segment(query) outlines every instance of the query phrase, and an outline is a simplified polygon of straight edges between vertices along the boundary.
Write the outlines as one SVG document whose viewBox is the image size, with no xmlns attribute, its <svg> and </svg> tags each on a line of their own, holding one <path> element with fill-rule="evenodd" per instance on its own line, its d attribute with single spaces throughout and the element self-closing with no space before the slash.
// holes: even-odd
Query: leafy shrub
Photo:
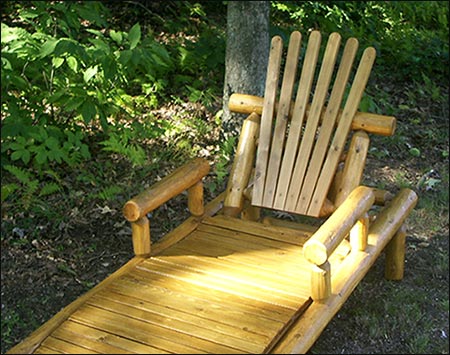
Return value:
<svg viewBox="0 0 450 355">
<path fill-rule="evenodd" d="M 32 2 L 32 7 L 19 9 L 19 17 L 29 26 L 11 27 L 2 22 L 2 106 L 4 114 L 2 121 L 2 162 L 19 160 L 26 164 L 31 163 L 39 169 L 52 162 L 73 164 L 90 157 L 87 141 L 88 136 L 99 129 L 107 136 L 111 128 L 124 119 L 136 116 L 137 108 L 131 97 L 138 95 L 149 97 L 149 105 L 157 105 L 157 95 L 167 84 L 162 78 L 174 67 L 166 49 L 150 37 L 142 38 L 140 26 L 136 24 L 127 32 L 108 29 L 106 20 L 107 9 L 99 2 L 74 3 L 70 2 L 54 2 L 50 3 Z M 104 141 L 114 140 L 114 135 Z M 125 140 L 123 151 L 127 153 Z M 131 151 L 129 156 L 134 156 L 135 151 Z"/>
<path fill-rule="evenodd" d="M 272 14 L 274 25 L 273 32 L 279 33 L 287 38 L 288 34 L 280 29 L 285 28 L 289 30 L 297 29 L 306 34 L 311 29 L 320 29 L 323 33 L 340 32 L 345 37 L 355 36 L 360 40 L 361 46 L 374 45 L 379 53 L 377 60 L 378 68 L 384 68 L 389 75 L 399 78 L 406 77 L 419 81 L 422 73 L 429 77 L 439 77 L 445 80 L 448 76 L 449 59 L 448 28 L 449 3 L 444 1 L 425 1 L 421 2 L 393 1 L 367 1 L 363 2 L 347 1 L 329 1 L 325 2 L 307 1 L 298 2 L 292 1 L 273 1 L 272 6 Z"/>
</svg>

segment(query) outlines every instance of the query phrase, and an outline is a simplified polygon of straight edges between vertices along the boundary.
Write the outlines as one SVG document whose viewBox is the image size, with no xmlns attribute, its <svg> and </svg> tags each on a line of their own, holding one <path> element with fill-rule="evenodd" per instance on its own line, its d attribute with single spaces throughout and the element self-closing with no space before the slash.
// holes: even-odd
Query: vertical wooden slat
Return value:
<svg viewBox="0 0 450 355">
<path fill-rule="evenodd" d="M 316 131 L 323 107 L 328 91 L 329 84 L 331 80 L 337 56 L 341 38 L 338 33 L 332 33 L 329 38 L 323 60 L 316 86 L 313 99 L 306 124 L 305 130 L 296 160 L 294 171 L 292 176 L 285 208 L 289 211 L 295 211 L 298 199 L 301 189 L 307 166 L 311 153 L 312 146 L 316 135 Z"/>
<path fill-rule="evenodd" d="M 295 30 L 290 37 L 285 68 L 284 71 L 282 84 L 273 137 L 270 151 L 270 155 L 264 192 L 263 205 L 267 207 L 272 207 L 274 199 L 275 193 L 283 151 L 286 133 L 287 124 L 297 70 L 299 53 L 301 41 L 301 34 Z"/>
<path fill-rule="evenodd" d="M 304 181 L 303 187 L 300 194 L 297 212 L 304 214 L 306 212 L 323 163 L 333 129 L 335 128 L 336 119 L 351 71 L 356 53 L 358 48 L 358 41 L 354 38 L 350 38 L 347 42 L 344 49 L 343 55 L 336 78 L 334 83 L 329 102 L 326 109 L 318 137 L 310 161 L 311 161 Z"/>
<path fill-rule="evenodd" d="M 369 47 L 364 52 L 361 60 L 340 120 L 326 159 L 308 210 L 308 215 L 317 216 L 319 213 L 323 202 L 325 198 L 332 180 L 340 156 L 343 150 L 348 133 L 350 129 L 351 122 L 357 110 L 364 91 L 377 53 L 373 47 Z"/>
<path fill-rule="evenodd" d="M 305 57 L 302 67 L 301 75 L 289 130 L 285 151 L 282 162 L 275 200 L 274 207 L 278 209 L 284 209 L 288 189 L 291 179 L 293 167 L 300 140 L 302 126 L 307 108 L 308 101 L 314 77 L 321 41 L 321 35 L 319 31 L 313 31 L 309 36 Z"/>
<path fill-rule="evenodd" d="M 261 121 L 260 135 L 259 139 L 255 173 L 254 185 L 252 203 L 261 207 L 263 201 L 264 187 L 269 154 L 272 129 L 272 121 L 275 107 L 275 103 L 278 85 L 283 43 L 281 37 L 275 35 L 271 42 L 271 46 L 266 81 L 264 103 Z"/>
<path fill-rule="evenodd" d="M 367 133 L 361 130 L 354 133 L 350 145 L 342 174 L 342 179 L 337 187 L 336 196 L 334 202 L 335 206 L 339 206 L 351 192 L 355 188 L 360 185 L 366 161 L 367 154 L 370 142 L 370 139 Z"/>
</svg>

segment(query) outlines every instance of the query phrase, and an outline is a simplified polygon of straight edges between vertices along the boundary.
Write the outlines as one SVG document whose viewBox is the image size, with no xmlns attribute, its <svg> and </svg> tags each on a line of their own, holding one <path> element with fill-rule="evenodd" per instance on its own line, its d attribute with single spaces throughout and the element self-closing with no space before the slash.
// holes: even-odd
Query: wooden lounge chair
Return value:
<svg viewBox="0 0 450 355">
<path fill-rule="evenodd" d="M 321 57 L 321 33 L 314 31 L 304 40 L 299 32 L 292 32 L 285 60 L 281 37 L 274 37 L 271 46 L 264 98 L 234 93 L 229 102 L 230 110 L 249 114 L 243 125 L 226 191 L 204 206 L 202 178 L 208 174 L 210 163 L 200 158 L 191 161 L 126 203 L 123 210 L 126 218 L 132 225 L 132 237 L 135 257 L 105 280 L 62 310 L 9 352 L 14 353 L 231 353 L 306 353 L 361 280 L 382 251 L 386 252 L 386 279 L 403 278 L 405 242 L 405 220 L 416 204 L 417 196 L 411 189 L 401 189 L 393 196 L 386 191 L 361 185 L 370 134 L 392 135 L 395 129 L 395 117 L 357 112 L 375 57 L 375 50 L 367 47 L 357 65 L 352 65 L 358 51 L 358 40 L 348 39 L 341 54 L 341 36 L 335 32 L 329 36 L 324 53 Z M 192 216 L 151 246 L 148 213 L 184 190 L 188 190 L 188 206 Z M 273 211 L 289 212 L 296 221 L 277 218 Z M 300 56 L 302 43 L 307 42 L 305 54 Z M 297 84 L 299 57 L 302 69 Z M 285 72 L 280 80 L 281 65 Z"/>
</svg>

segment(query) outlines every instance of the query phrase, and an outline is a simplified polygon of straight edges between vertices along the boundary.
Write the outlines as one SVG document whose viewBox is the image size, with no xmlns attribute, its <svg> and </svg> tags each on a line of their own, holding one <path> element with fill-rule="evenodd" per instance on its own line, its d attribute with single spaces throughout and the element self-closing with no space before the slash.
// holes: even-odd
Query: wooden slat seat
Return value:
<svg viewBox="0 0 450 355">
<path fill-rule="evenodd" d="M 302 256 L 302 246 L 312 232 L 286 230 L 285 235 L 273 235 L 271 226 L 247 225 L 240 220 L 224 216 L 217 216 L 203 221 L 195 231 L 157 256 L 143 259 L 125 274 L 91 297 L 41 343 L 35 352 L 94 353 L 257 353 L 268 352 L 286 329 L 311 302 L 309 295 L 309 264 Z M 336 268 L 343 258 L 335 258 Z"/>
</svg>

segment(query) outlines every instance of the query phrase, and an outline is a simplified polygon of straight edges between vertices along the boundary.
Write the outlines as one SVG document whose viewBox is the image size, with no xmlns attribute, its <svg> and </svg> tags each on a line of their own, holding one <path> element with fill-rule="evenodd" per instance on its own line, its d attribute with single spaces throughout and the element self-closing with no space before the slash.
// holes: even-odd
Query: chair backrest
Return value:
<svg viewBox="0 0 450 355">
<path fill-rule="evenodd" d="M 282 81 L 279 86 L 280 68 L 282 63 L 283 43 L 281 37 L 276 36 L 272 38 L 267 74 L 256 161 L 252 200 L 252 205 L 312 216 L 318 216 L 324 203 L 346 142 L 353 118 L 359 106 L 376 54 L 374 48 L 370 47 L 364 51 L 355 74 L 352 75 L 353 64 L 358 50 L 358 41 L 354 38 L 347 39 L 342 55 L 338 55 L 342 37 L 337 33 L 332 33 L 329 37 L 321 62 L 319 58 L 321 43 L 321 33 L 313 30 L 309 36 L 304 58 L 300 58 L 302 35 L 295 31 L 291 35 L 286 56 Z M 302 68 L 298 82 L 295 101 L 293 97 L 296 85 L 297 68 L 302 60 Z"/>
</svg>

